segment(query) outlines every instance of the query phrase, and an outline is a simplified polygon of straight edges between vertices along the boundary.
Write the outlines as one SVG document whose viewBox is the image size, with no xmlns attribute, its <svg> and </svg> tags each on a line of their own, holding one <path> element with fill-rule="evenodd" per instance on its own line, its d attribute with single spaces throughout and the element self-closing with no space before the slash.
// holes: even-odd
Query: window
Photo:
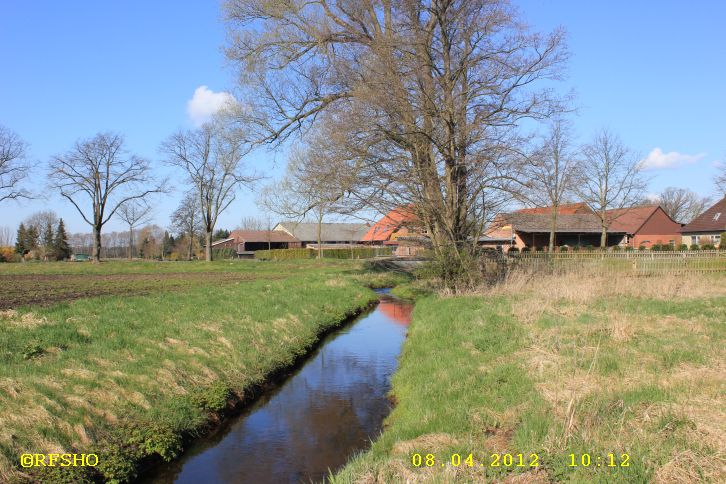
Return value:
<svg viewBox="0 0 726 484">
<path fill-rule="evenodd" d="M 713 220 L 716 221 L 718 220 L 721 214 L 721 212 L 716 213 L 713 217 Z"/>
</svg>

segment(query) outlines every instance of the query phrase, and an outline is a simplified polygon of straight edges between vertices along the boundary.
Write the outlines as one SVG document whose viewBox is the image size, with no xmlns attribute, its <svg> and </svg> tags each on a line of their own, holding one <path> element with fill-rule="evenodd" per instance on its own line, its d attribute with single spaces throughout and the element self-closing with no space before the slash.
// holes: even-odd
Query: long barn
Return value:
<svg viewBox="0 0 726 484">
<path fill-rule="evenodd" d="M 272 230 L 233 230 L 227 239 L 216 241 L 212 243 L 212 249 L 231 249 L 235 250 L 238 257 L 252 257 L 254 251 L 260 250 L 275 249 L 300 248 L 302 245 L 301 241 L 285 232 Z"/>
</svg>

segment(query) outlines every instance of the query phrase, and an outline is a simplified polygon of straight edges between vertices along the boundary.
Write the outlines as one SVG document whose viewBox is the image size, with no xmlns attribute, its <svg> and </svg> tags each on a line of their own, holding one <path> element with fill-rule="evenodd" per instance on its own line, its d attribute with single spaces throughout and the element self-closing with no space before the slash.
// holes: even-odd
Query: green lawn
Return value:
<svg viewBox="0 0 726 484">
<path fill-rule="evenodd" d="M 185 440 L 201 432 L 231 402 L 243 400 L 274 371 L 290 365 L 318 339 L 320 332 L 333 327 L 374 300 L 376 295 L 363 284 L 385 283 L 386 274 L 368 276 L 360 272 L 361 264 L 344 261 L 320 264 L 315 261 L 204 263 L 5 264 L 0 266 L 0 286 L 4 292 L 12 290 L 17 294 L 36 289 L 35 279 L 61 292 L 80 274 L 97 286 L 114 288 L 109 295 L 81 298 L 48 306 L 22 306 L 0 312 L 0 481 L 23 478 L 19 471 L 56 482 L 62 479 L 73 482 L 85 477 L 79 468 L 19 469 L 20 453 L 96 452 L 99 456 L 98 471 L 107 479 L 125 479 L 134 475 L 137 464 L 150 456 L 173 458 L 183 447 Z M 135 275 L 156 275 L 140 289 Z M 189 278 L 189 273 L 205 273 L 204 278 Z M 33 274 L 38 277 L 17 278 L 21 274 Z M 112 273 L 131 277 L 108 278 Z"/>
<path fill-rule="evenodd" d="M 426 297 L 418 301 L 391 394 L 397 403 L 379 440 L 334 477 L 335 482 L 718 482 L 726 481 L 726 418 L 722 409 L 726 398 L 726 278 L 722 275 L 696 275 L 679 278 L 634 278 L 613 284 L 612 279 L 571 277 L 520 281 L 474 295 L 462 297 Z"/>
</svg>

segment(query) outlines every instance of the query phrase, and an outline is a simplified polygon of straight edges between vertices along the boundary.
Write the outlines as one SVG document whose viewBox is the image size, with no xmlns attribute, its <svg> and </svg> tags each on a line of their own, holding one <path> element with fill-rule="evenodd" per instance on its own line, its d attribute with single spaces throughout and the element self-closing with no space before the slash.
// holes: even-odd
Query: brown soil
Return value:
<svg viewBox="0 0 726 484">
<path fill-rule="evenodd" d="M 142 295 L 169 290 L 211 284 L 224 284 L 261 279 L 260 275 L 252 275 L 241 273 L 200 272 L 195 273 L 131 274 L 113 274 L 97 275 L 93 274 L 21 275 L 0 275 L 0 310 L 29 306 L 46 306 L 61 302 L 67 302 L 88 297 L 111 295 Z M 269 279 L 278 278 L 271 275 L 266 275 L 261 278 Z"/>
</svg>

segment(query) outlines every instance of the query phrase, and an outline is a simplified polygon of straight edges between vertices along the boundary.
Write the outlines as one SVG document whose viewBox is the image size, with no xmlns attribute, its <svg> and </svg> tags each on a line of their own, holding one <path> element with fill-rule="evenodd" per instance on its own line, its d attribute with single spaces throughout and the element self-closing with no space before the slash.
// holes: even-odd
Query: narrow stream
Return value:
<svg viewBox="0 0 726 484">
<path fill-rule="evenodd" d="M 390 388 L 390 378 L 395 370 L 412 309 L 411 305 L 391 297 L 380 290 L 380 302 L 375 308 L 357 318 L 342 329 L 328 336 L 306 362 L 280 386 L 263 397 L 221 431 L 190 449 L 182 458 L 161 469 L 151 480 L 157 483 L 293 483 L 322 481 L 329 473 L 342 467 L 353 454 L 368 447 L 381 431 L 383 420 L 392 408 L 386 396 Z"/>
</svg>

